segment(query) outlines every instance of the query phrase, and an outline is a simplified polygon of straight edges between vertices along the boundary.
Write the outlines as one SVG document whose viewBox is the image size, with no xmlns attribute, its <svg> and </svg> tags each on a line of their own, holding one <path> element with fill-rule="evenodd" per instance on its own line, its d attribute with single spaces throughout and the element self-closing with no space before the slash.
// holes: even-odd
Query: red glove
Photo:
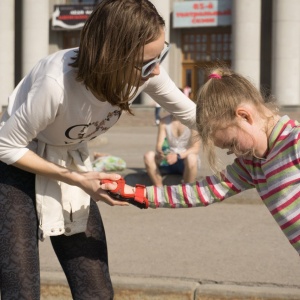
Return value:
<svg viewBox="0 0 300 300">
<path fill-rule="evenodd" d="M 111 183 L 116 182 L 117 184 L 117 188 L 113 190 L 107 190 L 107 193 L 113 198 L 117 200 L 124 201 L 125 201 L 142 209 L 144 208 L 148 208 L 149 204 L 148 200 L 144 195 L 145 186 L 144 185 L 136 184 L 136 189 L 134 194 L 125 194 L 124 190 L 125 186 L 125 182 L 124 178 L 120 178 L 120 179 L 115 181 L 107 179 L 105 179 L 101 180 L 101 183 Z"/>
</svg>

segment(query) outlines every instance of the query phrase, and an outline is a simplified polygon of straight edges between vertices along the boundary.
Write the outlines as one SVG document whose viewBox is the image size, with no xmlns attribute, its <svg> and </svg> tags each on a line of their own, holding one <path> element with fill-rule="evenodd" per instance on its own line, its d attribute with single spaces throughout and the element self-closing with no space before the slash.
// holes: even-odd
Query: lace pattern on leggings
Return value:
<svg viewBox="0 0 300 300">
<path fill-rule="evenodd" d="M 2 300 L 40 299 L 40 280 L 39 259 L 37 230 L 38 224 L 35 206 L 35 175 L 0 162 L 0 279 L 0 287 Z M 108 268 L 107 249 L 105 233 L 100 213 L 97 204 L 91 200 L 91 208 L 86 232 L 70 236 L 60 235 L 62 236 L 51 237 L 52 244 L 68 280 L 74 300 L 89 299 L 113 299 L 113 290 Z"/>
</svg>

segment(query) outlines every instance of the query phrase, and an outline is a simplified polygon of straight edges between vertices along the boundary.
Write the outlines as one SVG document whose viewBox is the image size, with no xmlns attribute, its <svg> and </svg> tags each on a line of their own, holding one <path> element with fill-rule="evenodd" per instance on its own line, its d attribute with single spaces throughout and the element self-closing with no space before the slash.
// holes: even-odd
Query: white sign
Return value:
<svg viewBox="0 0 300 300">
<path fill-rule="evenodd" d="M 194 1 L 176 2 L 174 3 L 173 24 L 173 28 L 193 27 L 216 26 L 222 26 L 231 25 L 232 5 L 232 0 L 212 0 L 208 1 Z"/>
</svg>

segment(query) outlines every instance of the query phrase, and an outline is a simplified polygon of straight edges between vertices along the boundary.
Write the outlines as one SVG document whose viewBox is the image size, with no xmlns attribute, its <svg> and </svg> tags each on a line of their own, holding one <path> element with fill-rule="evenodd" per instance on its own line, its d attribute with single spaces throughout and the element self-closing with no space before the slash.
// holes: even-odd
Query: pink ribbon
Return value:
<svg viewBox="0 0 300 300">
<path fill-rule="evenodd" d="M 222 78 L 219 74 L 213 73 L 209 75 L 208 78 L 210 79 L 214 78 L 215 79 L 221 79 Z"/>
</svg>

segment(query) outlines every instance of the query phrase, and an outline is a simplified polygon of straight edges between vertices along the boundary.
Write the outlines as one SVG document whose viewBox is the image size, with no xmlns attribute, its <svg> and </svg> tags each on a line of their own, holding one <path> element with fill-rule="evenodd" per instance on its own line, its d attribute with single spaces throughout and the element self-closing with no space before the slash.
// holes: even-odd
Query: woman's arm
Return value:
<svg viewBox="0 0 300 300">
<path fill-rule="evenodd" d="M 80 172 L 68 169 L 48 161 L 42 158 L 33 152 L 28 150 L 22 157 L 13 164 L 14 166 L 29 172 L 44 176 L 55 180 L 64 182 L 70 185 L 77 186 L 89 194 L 94 201 L 98 201 L 100 200 L 112 206 L 117 205 L 124 206 L 129 205 L 125 202 L 117 201 L 112 199 L 105 191 L 101 189 L 101 180 L 104 179 L 118 180 L 121 176 L 117 174 L 111 174 L 101 173 L 93 171 L 85 172 Z M 116 183 L 106 186 L 109 189 L 116 189 Z"/>
<path fill-rule="evenodd" d="M 74 171 L 54 163 L 48 161 L 35 153 L 28 148 L 28 144 L 45 128 L 50 124 L 54 123 L 63 106 L 62 101 L 64 93 L 62 89 L 53 78 L 44 75 L 31 85 L 31 80 L 24 81 L 22 85 L 17 87 L 21 90 L 15 90 L 14 95 L 18 95 L 18 99 L 13 102 L 19 104 L 13 110 L 11 116 L 6 121 L 0 131 L 0 160 L 8 164 L 11 164 L 23 170 L 72 185 L 80 187 L 96 201 L 101 200 L 111 205 L 127 205 L 126 203 L 113 200 L 100 187 L 101 183 L 101 179 L 118 179 L 120 176 L 116 174 L 109 174 L 94 172 L 86 172 Z"/>
<path fill-rule="evenodd" d="M 174 115 L 184 124 L 190 128 L 195 128 L 196 124 L 196 104 L 190 99 L 176 86 L 162 66 L 160 66 L 160 74 L 148 80 L 145 87 L 144 91 L 148 94 L 167 111 Z"/>
<path fill-rule="evenodd" d="M 196 131 L 197 130 L 192 130 L 191 135 L 188 146 L 186 150 L 180 153 L 179 152 L 181 159 L 187 158 L 186 157 L 190 154 L 194 154 L 199 155 L 201 142 L 200 143 L 200 138 Z"/>
</svg>

